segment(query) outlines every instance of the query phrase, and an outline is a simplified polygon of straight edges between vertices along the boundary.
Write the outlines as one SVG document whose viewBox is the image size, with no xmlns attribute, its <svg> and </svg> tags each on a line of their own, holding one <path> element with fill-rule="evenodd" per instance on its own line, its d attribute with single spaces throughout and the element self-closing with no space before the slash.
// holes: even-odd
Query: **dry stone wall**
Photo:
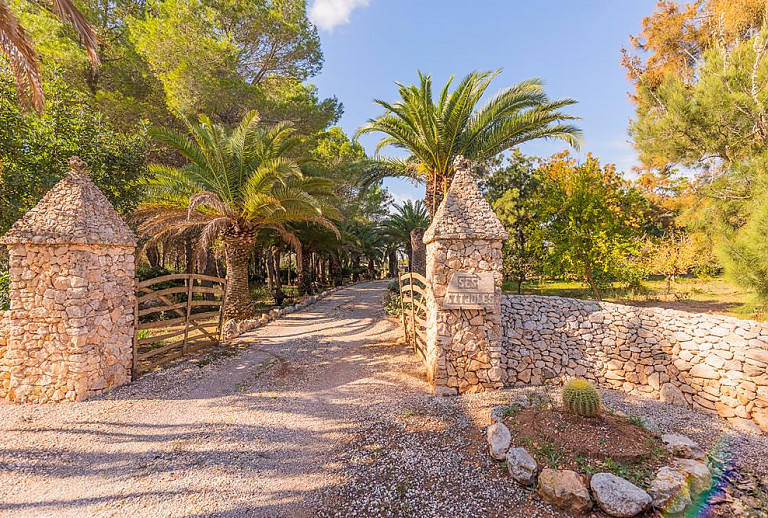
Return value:
<svg viewBox="0 0 768 518">
<path fill-rule="evenodd" d="M 507 385 L 558 383 L 575 376 L 590 379 L 602 386 L 693 408 L 715 411 L 738 426 L 768 430 L 768 325 L 716 315 L 694 314 L 667 309 L 634 307 L 616 304 L 555 297 L 527 296 L 505 296 L 502 301 L 503 347 L 507 361 Z"/>
<path fill-rule="evenodd" d="M 10 311 L 0 311 L 0 398 L 2 398 L 6 390 L 4 387 L 10 375 L 6 365 L 7 359 L 6 355 L 11 326 L 10 317 Z"/>
</svg>

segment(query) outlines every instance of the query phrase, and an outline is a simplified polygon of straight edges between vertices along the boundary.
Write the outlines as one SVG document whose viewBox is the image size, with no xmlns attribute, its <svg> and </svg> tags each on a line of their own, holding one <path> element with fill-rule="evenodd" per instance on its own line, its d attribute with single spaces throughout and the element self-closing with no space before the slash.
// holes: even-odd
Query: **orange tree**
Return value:
<svg viewBox="0 0 768 518">
<path fill-rule="evenodd" d="M 634 258 L 640 248 L 647 205 L 640 192 L 630 186 L 615 170 L 615 166 L 610 164 L 602 166 L 597 158 L 589 154 L 583 163 L 579 163 L 567 153 L 554 156 L 541 167 L 544 174 L 543 193 L 543 202 L 546 212 L 545 242 L 548 246 L 547 262 L 553 273 L 579 278 L 589 286 L 595 298 L 601 301 L 603 289 L 613 281 L 639 282 L 638 271 Z"/>
</svg>

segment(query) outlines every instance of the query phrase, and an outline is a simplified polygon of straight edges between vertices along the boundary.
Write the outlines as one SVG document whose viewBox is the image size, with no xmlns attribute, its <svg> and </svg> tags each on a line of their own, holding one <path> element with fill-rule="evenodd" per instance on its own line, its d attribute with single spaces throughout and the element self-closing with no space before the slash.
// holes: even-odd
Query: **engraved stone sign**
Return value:
<svg viewBox="0 0 768 518">
<path fill-rule="evenodd" d="M 494 294 L 495 286 L 493 273 L 478 273 L 458 271 L 453 273 L 451 278 L 444 298 L 443 305 L 443 309 L 493 309 L 494 301 Z"/>
</svg>

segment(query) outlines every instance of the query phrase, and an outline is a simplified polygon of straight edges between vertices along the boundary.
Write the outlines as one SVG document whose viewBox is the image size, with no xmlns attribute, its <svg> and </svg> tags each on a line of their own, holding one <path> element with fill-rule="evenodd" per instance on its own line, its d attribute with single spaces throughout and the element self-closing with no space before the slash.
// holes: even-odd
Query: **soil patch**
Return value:
<svg viewBox="0 0 768 518">
<path fill-rule="evenodd" d="M 505 422 L 513 434 L 513 442 L 528 449 L 541 465 L 561 469 L 571 469 L 590 474 L 600 471 L 612 472 L 645 487 L 657 469 L 668 459 L 668 455 L 657 435 L 623 417 L 604 413 L 594 417 L 585 417 L 556 409 L 524 409 L 506 418 Z"/>
</svg>

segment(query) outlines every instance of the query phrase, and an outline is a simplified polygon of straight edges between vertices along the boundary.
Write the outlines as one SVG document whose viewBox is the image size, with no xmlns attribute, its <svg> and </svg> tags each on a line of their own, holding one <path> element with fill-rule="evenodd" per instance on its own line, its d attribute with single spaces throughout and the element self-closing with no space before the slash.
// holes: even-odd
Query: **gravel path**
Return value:
<svg viewBox="0 0 768 518">
<path fill-rule="evenodd" d="M 452 516 L 567 517 L 549 508 L 531 492 L 512 484 L 499 465 L 489 459 L 483 437 L 490 407 L 514 397 L 516 390 L 441 399 L 430 396 L 421 364 L 408 348 L 396 343 L 400 335 L 397 322 L 384 316 L 382 305 L 386 281 L 361 284 L 336 292 L 307 309 L 284 317 L 240 338 L 236 344 L 149 374 L 103 398 L 82 403 L 51 405 L 0 405 L 0 516 L 11 516 Z M 658 408 L 622 396 L 606 394 L 606 401 L 633 414 L 664 412 L 659 426 L 680 426 L 707 445 L 722 434 L 718 419 L 666 407 Z M 766 451 L 764 439 L 739 435 L 740 452 Z"/>
</svg>

